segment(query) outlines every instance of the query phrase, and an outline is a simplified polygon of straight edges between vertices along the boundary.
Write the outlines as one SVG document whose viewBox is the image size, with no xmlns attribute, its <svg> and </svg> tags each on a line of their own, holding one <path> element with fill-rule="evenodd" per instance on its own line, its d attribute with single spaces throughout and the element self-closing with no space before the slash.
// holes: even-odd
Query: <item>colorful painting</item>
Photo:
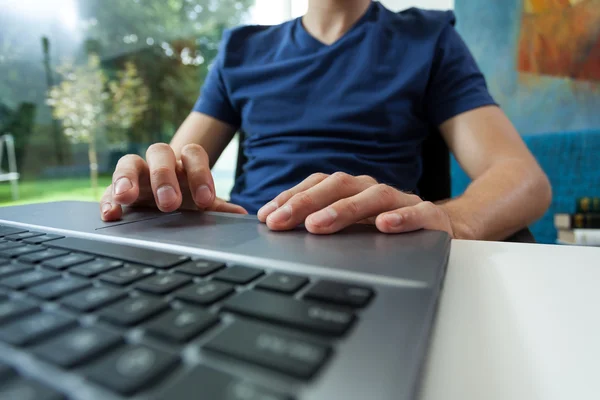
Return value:
<svg viewBox="0 0 600 400">
<path fill-rule="evenodd" d="M 457 18 L 457 29 L 469 47 L 485 76 L 491 93 L 521 133 L 526 134 L 592 130 L 600 128 L 600 0 L 455 0 L 455 11 Z"/>
<path fill-rule="evenodd" d="M 527 72 L 543 75 L 570 77 L 574 79 L 600 81 L 600 0 L 524 0 L 518 55 L 518 71 Z"/>
</svg>

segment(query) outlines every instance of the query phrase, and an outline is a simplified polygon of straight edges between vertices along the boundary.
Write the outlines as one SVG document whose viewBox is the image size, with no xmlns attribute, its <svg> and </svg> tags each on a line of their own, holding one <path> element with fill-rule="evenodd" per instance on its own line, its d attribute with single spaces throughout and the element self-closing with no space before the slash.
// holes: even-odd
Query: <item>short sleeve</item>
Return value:
<svg viewBox="0 0 600 400">
<path fill-rule="evenodd" d="M 231 101 L 226 85 L 223 74 L 224 66 L 224 61 L 226 54 L 229 35 L 225 32 L 220 46 L 218 54 L 211 66 L 201 90 L 199 97 L 192 110 L 198 112 L 205 114 L 236 127 L 240 127 L 241 119 L 239 114 L 235 109 Z"/>
<path fill-rule="evenodd" d="M 485 79 L 468 48 L 451 23 L 442 31 L 438 41 L 425 100 L 426 111 L 430 121 L 437 126 L 457 115 L 476 108 L 488 105 L 497 105 L 488 91 Z"/>
</svg>

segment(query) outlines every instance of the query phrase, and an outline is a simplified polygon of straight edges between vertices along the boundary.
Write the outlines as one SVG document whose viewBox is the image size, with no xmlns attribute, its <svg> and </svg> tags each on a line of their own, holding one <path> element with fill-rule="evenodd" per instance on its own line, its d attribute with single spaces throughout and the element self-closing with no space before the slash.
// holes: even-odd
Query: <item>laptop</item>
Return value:
<svg viewBox="0 0 600 400">
<path fill-rule="evenodd" d="M 184 211 L 165 214 L 152 210 L 130 209 L 121 221 L 106 224 L 100 220 L 97 202 L 58 202 L 0 208 L 0 399 L 37 400 L 57 399 L 274 400 L 405 400 L 418 398 L 420 377 L 449 255 L 450 239 L 444 232 L 422 231 L 399 235 L 380 234 L 372 226 L 356 225 L 331 236 L 310 235 L 302 226 L 290 232 L 272 232 L 252 216 Z"/>
</svg>

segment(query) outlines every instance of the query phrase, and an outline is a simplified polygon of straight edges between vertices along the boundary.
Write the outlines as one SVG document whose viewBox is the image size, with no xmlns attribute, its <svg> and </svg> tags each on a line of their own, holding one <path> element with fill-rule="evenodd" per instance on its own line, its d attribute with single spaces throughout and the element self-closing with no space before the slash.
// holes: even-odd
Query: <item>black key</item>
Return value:
<svg viewBox="0 0 600 400">
<path fill-rule="evenodd" d="M 14 369 L 8 365 L 0 362 L 0 382 L 13 377 L 17 374 L 16 373 Z"/>
<path fill-rule="evenodd" d="M 7 249 L 0 251 L 0 255 L 7 258 L 14 258 L 25 254 L 32 253 L 44 250 L 44 247 L 36 245 L 24 245 L 24 246 Z"/>
<path fill-rule="evenodd" d="M 45 261 L 41 264 L 44 266 L 56 269 L 61 270 L 68 268 L 75 265 L 90 261 L 94 259 L 94 257 L 86 254 L 76 253 L 72 253 L 67 255 Z"/>
<path fill-rule="evenodd" d="M 15 318 L 26 315 L 38 310 L 38 307 L 33 303 L 15 300 L 0 303 L 0 323 L 3 323 Z"/>
<path fill-rule="evenodd" d="M 107 331 L 95 328 L 87 327 L 80 327 L 47 341 L 33 349 L 33 353 L 45 360 L 64 368 L 70 368 L 82 364 L 99 355 L 104 353 L 122 343 L 123 339 L 120 335 Z"/>
<path fill-rule="evenodd" d="M 153 320 L 146 326 L 146 330 L 151 334 L 177 342 L 185 342 L 200 334 L 216 324 L 220 320 L 216 316 L 206 311 L 199 309 L 187 308 L 173 310 Z"/>
<path fill-rule="evenodd" d="M 308 279 L 300 276 L 283 273 L 272 273 L 264 279 L 257 284 L 257 288 L 275 291 L 283 293 L 292 294 L 299 290 L 303 286 L 308 282 Z"/>
<path fill-rule="evenodd" d="M 53 234 L 45 234 L 45 235 L 24 239 L 23 240 L 24 243 L 33 244 L 38 244 L 43 243 L 54 240 L 64 238 L 64 236 L 57 235 Z"/>
<path fill-rule="evenodd" d="M 202 365 L 200 365 L 188 371 L 176 380 L 172 384 L 158 395 L 157 399 L 190 400 L 209 399 L 246 400 L 292 400 L 292 397 L 276 393 L 256 385 L 247 381 L 243 381 L 233 376 Z M 201 389 L 201 395 L 198 394 Z"/>
<path fill-rule="evenodd" d="M 248 267 L 236 266 L 232 266 L 221 271 L 213 276 L 214 279 L 230 282 L 236 284 L 245 284 L 250 282 L 260 276 L 264 274 L 264 271 L 259 269 Z"/>
<path fill-rule="evenodd" d="M 171 292 L 174 290 L 191 282 L 191 278 L 182 275 L 174 274 L 160 274 L 162 275 L 157 275 L 135 284 L 134 287 L 138 289 L 156 294 L 166 294 Z"/>
<path fill-rule="evenodd" d="M 325 334 L 339 336 L 345 333 L 355 319 L 355 315 L 348 311 L 328 306 L 310 304 L 291 298 L 280 295 L 256 291 L 246 291 L 224 302 L 224 309 L 230 311 L 248 316 Z"/>
<path fill-rule="evenodd" d="M 19 260 L 30 263 L 37 263 L 45 260 L 50 259 L 68 254 L 68 252 L 60 249 L 47 249 L 42 251 L 41 251 L 20 256 Z"/>
<path fill-rule="evenodd" d="M 189 260 L 189 257 L 155 250 L 130 246 L 84 239 L 74 238 L 63 238 L 48 243 L 49 246 L 62 248 L 87 253 L 96 254 L 111 258 L 117 258 L 129 262 L 149 265 L 158 268 L 169 268 Z"/>
<path fill-rule="evenodd" d="M 168 308 L 168 304 L 161 300 L 145 296 L 139 296 L 141 297 L 130 298 L 110 306 L 100 311 L 99 315 L 104 319 L 113 323 L 124 326 L 131 326 L 149 318 Z"/>
<path fill-rule="evenodd" d="M 45 282 L 59 278 L 62 275 L 50 271 L 42 270 L 38 270 L 36 271 L 32 271 L 17 275 L 5 278 L 0 280 L 0 285 L 6 286 L 16 290 L 27 288 Z"/>
<path fill-rule="evenodd" d="M 33 266 L 24 264 L 17 262 L 10 264 L 0 267 L 0 278 L 3 277 L 12 275 L 23 272 L 29 271 L 33 269 Z"/>
<path fill-rule="evenodd" d="M 141 266 L 134 266 L 126 264 L 125 267 L 117 269 L 102 275 L 98 278 L 107 282 L 119 285 L 127 285 L 131 283 L 146 277 L 153 274 L 155 272 L 152 268 Z"/>
<path fill-rule="evenodd" d="M 88 277 L 92 277 L 100 274 L 106 272 L 113 270 L 119 267 L 123 266 L 123 262 L 115 260 L 101 259 L 96 259 L 96 260 L 71 268 L 69 272 Z"/>
<path fill-rule="evenodd" d="M 0 399 L 15 400 L 61 400 L 66 399 L 64 395 L 54 389 L 35 381 L 26 379 L 18 378 L 20 379 L 13 380 L 4 385 L 0 386 Z"/>
<path fill-rule="evenodd" d="M 175 271 L 183 273 L 203 277 L 208 275 L 212 273 L 225 267 L 225 263 L 202 260 L 193 260 L 176 268 Z"/>
<path fill-rule="evenodd" d="M 344 284 L 331 281 L 320 281 L 310 288 L 304 295 L 305 298 L 323 301 L 343 305 L 355 307 L 362 307 L 366 305 L 372 297 L 374 293 L 372 289 L 363 286 Z"/>
<path fill-rule="evenodd" d="M 42 312 L 24 318 L 4 326 L 0 328 L 0 340 L 19 346 L 25 346 L 41 338 L 48 336 L 66 329 L 75 325 L 76 321 L 74 318 L 54 313 L 46 312 Z"/>
<path fill-rule="evenodd" d="M 70 295 L 61 299 L 61 303 L 67 306 L 83 312 L 87 312 L 92 311 L 126 297 L 126 292 L 120 289 L 108 287 L 96 287 L 84 291 Z"/>
<path fill-rule="evenodd" d="M 23 232 L 10 235 L 4 237 L 5 240 L 20 240 L 38 236 L 44 235 L 43 233 L 30 231 L 31 232 Z"/>
<path fill-rule="evenodd" d="M 298 378 L 305 379 L 312 377 L 315 373 L 325 362 L 332 349 L 328 346 L 310 341 L 297 334 L 273 327 L 240 321 L 236 321 L 221 332 L 207 344 L 205 348 L 239 359 L 254 363 Z"/>
<path fill-rule="evenodd" d="M 190 286 L 178 291 L 174 294 L 177 299 L 183 300 L 203 305 L 209 305 L 233 293 L 235 288 L 231 285 L 225 283 L 209 281 Z"/>
<path fill-rule="evenodd" d="M 152 385 L 157 383 L 157 379 L 173 369 L 179 361 L 177 356 L 159 350 L 144 346 L 138 345 L 128 345 L 115 351 L 109 356 L 96 363 L 88 370 L 86 375 L 93 381 L 110 389 L 124 395 L 130 395 L 142 388 L 146 389 Z M 198 396 L 198 386 L 195 395 Z"/>
<path fill-rule="evenodd" d="M 20 233 L 27 232 L 25 229 L 8 227 L 9 226 L 0 226 L 0 237 L 3 237 L 11 235 Z"/>
<path fill-rule="evenodd" d="M 68 277 L 39 285 L 38 285 L 28 289 L 27 291 L 32 294 L 47 300 L 55 299 L 88 287 L 92 285 L 90 281 Z"/>
<path fill-rule="evenodd" d="M 11 241 L 2 241 L 4 242 L 0 243 L 0 250 L 5 250 L 13 248 L 22 247 L 23 247 L 26 245 L 23 243 Z"/>
</svg>

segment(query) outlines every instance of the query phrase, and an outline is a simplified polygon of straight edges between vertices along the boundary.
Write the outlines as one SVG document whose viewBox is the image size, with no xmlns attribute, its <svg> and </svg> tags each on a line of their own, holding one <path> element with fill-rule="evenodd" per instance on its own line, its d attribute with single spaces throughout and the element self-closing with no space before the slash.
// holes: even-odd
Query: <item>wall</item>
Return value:
<svg viewBox="0 0 600 400">
<path fill-rule="evenodd" d="M 554 132 L 591 130 L 600 128 L 600 81 L 578 79 L 569 77 L 553 76 L 549 74 L 519 72 L 519 40 L 523 15 L 523 0 L 456 0 L 455 11 L 457 18 L 457 28 L 472 52 L 486 78 L 491 93 L 522 134 L 532 134 Z M 580 39 L 575 25 L 585 20 L 569 19 L 559 12 L 555 17 L 559 19 L 555 24 L 556 34 L 541 39 L 555 41 L 552 47 L 542 52 L 539 56 L 555 61 L 558 66 L 561 56 L 568 56 L 571 44 L 567 42 L 560 47 L 556 46 L 564 36 L 573 38 L 572 43 Z M 596 35 L 600 47 L 600 30 L 597 25 L 592 31 L 581 31 L 585 34 Z M 585 0 L 593 4 L 600 4 L 600 0 Z M 567 27 L 570 31 L 564 32 Z"/>
</svg>

